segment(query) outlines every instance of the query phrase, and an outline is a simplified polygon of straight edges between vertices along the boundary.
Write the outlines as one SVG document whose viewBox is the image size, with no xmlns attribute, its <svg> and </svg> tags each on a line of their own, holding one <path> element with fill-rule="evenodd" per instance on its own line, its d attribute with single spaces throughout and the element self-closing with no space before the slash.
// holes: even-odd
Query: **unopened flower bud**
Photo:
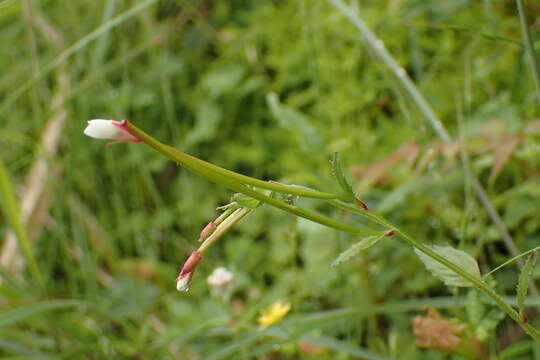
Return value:
<svg viewBox="0 0 540 360">
<path fill-rule="evenodd" d="M 193 274 L 195 270 L 196 266 L 201 259 L 201 253 L 198 251 L 194 251 L 189 257 L 184 264 L 176 280 L 176 286 L 178 291 L 183 291 L 187 292 L 189 290 L 189 286 L 192 279 Z"/>
<path fill-rule="evenodd" d="M 201 232 L 198 241 L 201 242 L 205 240 L 215 229 L 217 226 L 215 222 L 213 221 L 211 221 L 211 222 L 207 224 Z"/>
<path fill-rule="evenodd" d="M 141 140 L 131 133 L 127 127 L 127 120 L 120 121 L 100 119 L 93 119 L 88 121 L 88 124 L 84 131 L 84 134 L 90 137 L 100 139 L 107 139 L 114 140 L 111 144 L 125 142 L 141 142 Z"/>
</svg>

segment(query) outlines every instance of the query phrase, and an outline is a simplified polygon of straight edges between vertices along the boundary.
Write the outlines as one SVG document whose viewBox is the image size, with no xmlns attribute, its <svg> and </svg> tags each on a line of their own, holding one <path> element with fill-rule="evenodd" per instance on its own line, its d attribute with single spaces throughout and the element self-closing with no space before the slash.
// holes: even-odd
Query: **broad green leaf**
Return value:
<svg viewBox="0 0 540 360">
<path fill-rule="evenodd" d="M 387 233 L 382 233 L 384 234 L 369 236 L 364 238 L 358 242 L 354 244 L 347 249 L 338 256 L 331 265 L 333 267 L 337 266 L 349 260 L 360 252 L 369 248 L 375 244 L 384 237 L 385 237 Z"/>
<path fill-rule="evenodd" d="M 351 201 L 355 199 L 355 195 L 351 186 L 347 180 L 341 166 L 340 160 L 339 153 L 335 152 L 332 161 L 332 171 L 334 176 L 345 194 L 350 197 Z"/>
<path fill-rule="evenodd" d="M 441 264 L 417 249 L 414 250 L 429 272 L 444 282 L 447 286 L 473 287 L 473 284 L 452 270 Z M 481 275 L 478 265 L 475 259 L 467 253 L 463 251 L 455 249 L 449 246 L 428 246 L 430 249 L 470 274 L 474 277 L 480 279 Z"/>
<path fill-rule="evenodd" d="M 521 314 L 524 308 L 524 302 L 526 298 L 527 294 L 528 284 L 531 277 L 534 266 L 536 262 L 536 251 L 533 251 L 528 257 L 525 264 L 521 270 L 517 287 L 517 305 Z"/>
</svg>

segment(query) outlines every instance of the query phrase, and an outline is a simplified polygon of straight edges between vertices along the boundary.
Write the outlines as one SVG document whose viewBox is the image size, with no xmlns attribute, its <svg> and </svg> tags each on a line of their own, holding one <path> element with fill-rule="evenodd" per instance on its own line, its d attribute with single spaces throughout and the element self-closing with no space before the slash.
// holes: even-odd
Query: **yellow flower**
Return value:
<svg viewBox="0 0 540 360">
<path fill-rule="evenodd" d="M 266 308 L 261 310 L 261 314 L 257 320 L 260 325 L 260 329 L 262 330 L 280 321 L 291 309 L 291 305 L 287 303 L 283 303 L 282 301 L 279 301 Z"/>
</svg>

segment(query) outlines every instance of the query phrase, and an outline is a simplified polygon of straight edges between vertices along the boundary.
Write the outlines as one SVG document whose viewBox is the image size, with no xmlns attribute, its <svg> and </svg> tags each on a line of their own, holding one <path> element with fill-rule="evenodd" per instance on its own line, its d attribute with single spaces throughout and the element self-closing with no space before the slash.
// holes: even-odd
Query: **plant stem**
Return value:
<svg viewBox="0 0 540 360">
<path fill-rule="evenodd" d="M 502 268 L 521 258 L 531 253 L 532 252 L 540 250 L 540 246 L 539 246 L 524 252 L 515 257 L 512 258 L 508 260 L 502 264 L 498 266 L 483 276 L 483 278 L 486 278 Z"/>
<path fill-rule="evenodd" d="M 241 193 L 298 216 L 314 221 L 332 228 L 357 234 L 367 234 L 368 232 L 353 226 L 311 212 L 265 195 L 239 182 L 239 177 L 230 174 L 240 175 L 213 165 L 203 161 L 160 142 L 135 126 L 128 122 L 128 129 L 138 138 L 151 147 L 189 170 L 229 189 Z M 329 203 L 339 208 L 359 214 L 387 228 L 392 229 L 404 239 L 409 244 L 470 282 L 478 289 L 489 297 L 505 312 L 523 328 L 535 340 L 540 341 L 540 332 L 526 322 L 522 321 L 518 313 L 481 279 L 475 277 L 398 228 L 382 217 L 370 211 L 358 209 L 355 205 L 335 199 L 326 199 Z M 238 217 L 233 215 L 231 221 L 239 221 L 245 214 L 238 213 Z M 241 175 L 242 179 L 247 177 Z"/>
<path fill-rule="evenodd" d="M 404 232 L 384 218 L 370 211 L 363 211 L 359 210 L 355 207 L 340 201 L 331 200 L 329 202 L 339 208 L 351 211 L 366 217 L 375 222 L 386 227 L 394 229 L 398 235 L 412 246 L 456 273 L 473 284 L 477 289 L 481 291 L 489 297 L 505 312 L 514 320 L 532 337 L 536 340 L 540 342 L 540 332 L 528 323 L 523 322 L 517 312 L 509 305 L 493 290 L 482 280 L 473 276 L 420 242 Z"/>
<path fill-rule="evenodd" d="M 9 221 L 18 240 L 21 249 L 26 261 L 26 264 L 38 288 L 44 289 L 44 283 L 37 263 L 34 256 L 30 242 L 20 216 L 20 210 L 15 197 L 13 187 L 6 169 L 1 158 L 0 160 L 0 194 L 3 199 L 3 206 L 5 215 Z"/>
<path fill-rule="evenodd" d="M 252 209 L 244 207 L 236 210 L 229 216 L 220 224 L 218 226 L 214 232 L 202 243 L 198 250 L 201 254 L 220 237 L 224 234 L 234 225 L 240 221 L 243 217 L 249 213 Z"/>
<path fill-rule="evenodd" d="M 245 184 L 264 189 L 311 198 L 324 199 L 346 199 L 346 196 L 337 194 L 323 192 L 295 185 L 287 185 L 274 182 L 270 182 L 261 180 L 244 175 L 235 172 L 218 166 L 177 150 L 179 149 L 171 148 L 180 153 L 179 155 L 185 159 L 189 157 L 189 161 L 199 166 L 206 168 L 229 178 Z M 150 136 L 130 123 L 128 123 L 128 128 L 145 142 L 151 138 Z M 152 138 L 152 141 L 156 142 L 158 141 Z M 153 147 L 160 152 L 159 148 Z M 169 146 L 164 144 L 160 143 L 163 146 Z"/>
<path fill-rule="evenodd" d="M 536 54 L 529 27 L 528 27 L 523 1 L 521 0 L 516 0 L 519 15 L 520 23 L 521 30 L 523 39 L 529 59 L 529 65 L 532 75 L 533 80 L 535 87 L 537 98 L 540 104 L 540 68 Z"/>
<path fill-rule="evenodd" d="M 331 4 L 345 16 L 358 30 L 367 47 L 373 52 L 396 78 L 406 91 L 428 121 L 439 137 L 445 143 L 452 140 L 448 132 L 429 104 L 402 67 L 397 62 L 386 49 L 383 42 L 376 37 L 376 36 L 352 8 L 348 7 L 342 0 L 328 0 Z M 471 182 L 476 194 L 499 232 L 507 248 L 512 256 L 517 256 L 519 252 L 512 238 L 501 219 L 497 211 L 494 207 L 480 182 L 472 173 L 471 176 Z M 534 284 L 531 287 L 531 292 L 537 295 L 540 292 Z M 520 269 L 524 263 L 519 258 L 517 264 Z"/>
<path fill-rule="evenodd" d="M 249 179 L 256 180 L 219 167 L 201 160 L 179 150 L 160 142 L 132 124 L 128 122 L 128 128 L 131 132 L 145 143 L 185 168 L 233 191 L 242 193 L 263 202 L 285 211 L 332 228 L 351 233 L 365 235 L 372 235 L 373 233 L 312 212 L 270 197 L 263 194 L 241 183 L 240 179 Z M 296 192 L 299 187 L 280 185 L 279 188 L 288 190 L 292 189 Z M 269 183 L 258 180 L 249 183 L 259 183 L 277 185 L 279 184 Z M 297 194 L 288 191 L 287 193 Z M 309 193 L 314 192 L 309 189 Z"/>
</svg>

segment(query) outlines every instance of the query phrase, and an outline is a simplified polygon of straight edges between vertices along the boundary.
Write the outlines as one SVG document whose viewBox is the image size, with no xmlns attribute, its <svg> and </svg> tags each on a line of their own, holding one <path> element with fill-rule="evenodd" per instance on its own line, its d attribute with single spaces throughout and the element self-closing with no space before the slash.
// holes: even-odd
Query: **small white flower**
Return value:
<svg viewBox="0 0 540 360">
<path fill-rule="evenodd" d="M 213 272 L 207 279 L 208 284 L 214 287 L 217 287 L 226 285 L 232 281 L 233 279 L 233 275 L 230 271 L 223 267 L 217 267 Z"/>
<path fill-rule="evenodd" d="M 115 142 L 139 142 L 140 140 L 130 133 L 126 127 L 127 121 L 117 122 L 119 121 L 100 119 L 93 119 L 88 121 L 88 124 L 84 131 L 84 134 L 90 137 L 100 139 L 106 139 L 115 140 Z"/>
</svg>

